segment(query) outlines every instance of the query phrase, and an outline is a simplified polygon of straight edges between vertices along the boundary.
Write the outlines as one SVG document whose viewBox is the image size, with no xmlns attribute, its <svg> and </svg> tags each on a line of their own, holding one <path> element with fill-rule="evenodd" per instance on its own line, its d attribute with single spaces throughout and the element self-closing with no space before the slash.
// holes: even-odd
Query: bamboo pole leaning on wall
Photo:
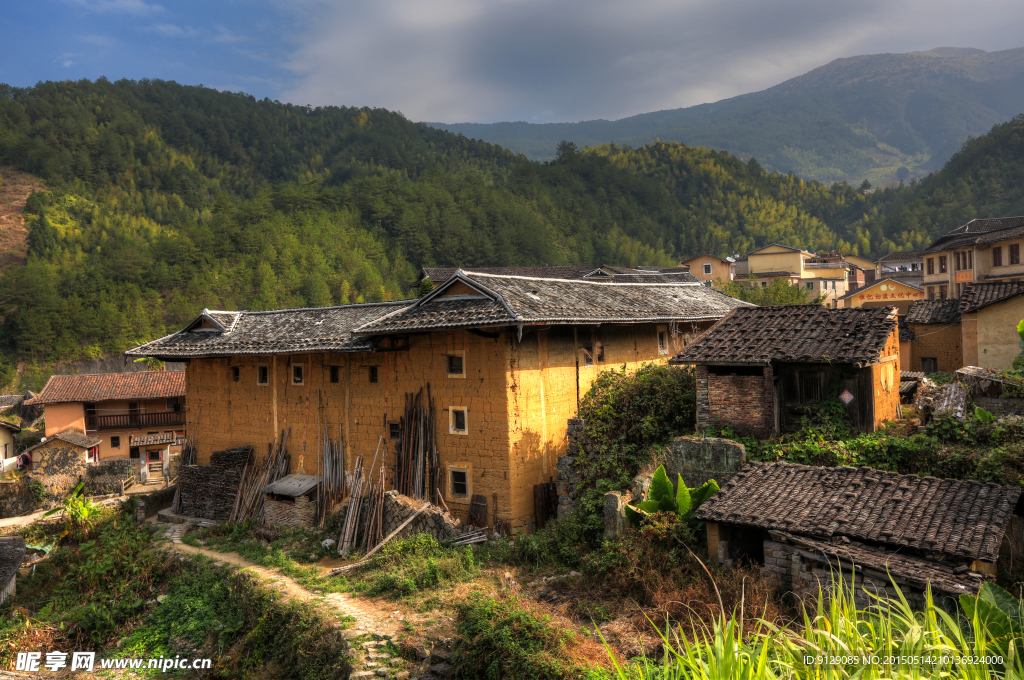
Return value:
<svg viewBox="0 0 1024 680">
<path fill-rule="evenodd" d="M 196 460 L 196 454 L 194 442 L 194 431 L 183 446 L 179 462 L 179 477 L 181 468 L 187 465 L 194 465 Z M 175 514 L 180 514 L 181 510 L 181 487 L 179 483 L 176 488 L 170 511 Z M 140 466 L 141 464 L 141 456 L 140 458 Z"/>
<path fill-rule="evenodd" d="M 324 429 L 320 452 L 319 471 L 320 478 L 317 497 L 317 525 L 323 529 L 327 519 L 334 508 L 344 497 L 345 487 L 344 452 L 344 445 L 341 439 L 331 440 L 326 429 Z"/>
<path fill-rule="evenodd" d="M 268 455 L 258 463 L 247 463 L 238 489 L 233 510 L 229 519 L 234 522 L 244 522 L 252 519 L 261 524 L 263 520 L 264 500 L 263 488 L 288 475 L 290 460 L 286 447 L 290 432 L 290 428 L 282 433 L 280 439 L 268 445 Z"/>
<path fill-rule="evenodd" d="M 395 446 L 395 462 L 393 466 L 395 487 L 401 494 L 414 498 L 428 500 L 434 498 L 439 487 L 440 473 L 439 457 L 434 436 L 436 425 L 434 403 L 428 384 L 416 394 L 406 393 L 404 415 L 399 421 L 399 438 Z"/>
</svg>

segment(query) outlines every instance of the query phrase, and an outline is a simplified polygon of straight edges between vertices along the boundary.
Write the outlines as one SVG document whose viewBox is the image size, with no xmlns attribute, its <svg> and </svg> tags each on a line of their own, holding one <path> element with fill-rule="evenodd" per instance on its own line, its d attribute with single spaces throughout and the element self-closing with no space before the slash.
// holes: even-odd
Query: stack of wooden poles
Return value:
<svg viewBox="0 0 1024 680">
<path fill-rule="evenodd" d="M 379 472 L 379 481 L 375 484 L 368 481 L 367 471 L 364 467 L 364 458 L 360 455 L 355 462 L 349 490 L 349 501 L 344 523 L 338 540 L 339 554 L 344 555 L 357 545 L 360 515 L 365 511 L 367 516 L 363 539 L 364 545 L 368 546 L 370 540 L 376 537 L 375 542 L 379 541 L 383 520 L 384 474 L 383 459 Z M 369 475 L 373 474 L 385 439 L 381 435 L 373 459 L 369 467 Z"/>
<path fill-rule="evenodd" d="M 423 387 L 417 394 L 406 393 L 404 416 L 400 420 L 400 436 L 396 445 L 395 474 L 395 488 L 404 495 L 418 499 L 431 499 L 435 497 L 441 477 L 439 459 L 434 439 L 435 424 L 433 399 L 430 394 L 430 385 L 427 383 L 425 396 Z"/>
<path fill-rule="evenodd" d="M 343 439 L 330 440 L 326 428 L 323 433 L 318 470 L 320 479 L 317 497 L 317 526 L 323 528 L 328 517 L 338 503 L 344 498 L 345 488 L 344 449 Z"/>
<path fill-rule="evenodd" d="M 379 471 L 379 480 L 371 486 L 367 498 L 367 516 L 366 527 L 364 532 L 363 549 L 364 554 L 380 542 L 383 536 L 383 510 L 385 474 L 384 466 L 382 464 Z"/>
<path fill-rule="evenodd" d="M 290 457 L 286 451 L 290 428 L 283 432 L 279 440 L 268 445 L 268 455 L 259 463 L 247 462 L 236 494 L 234 506 L 229 519 L 233 522 L 243 522 L 251 519 L 262 523 L 264 504 L 263 488 L 288 475 Z"/>
<path fill-rule="evenodd" d="M 194 442 L 194 432 L 183 446 L 179 461 L 179 478 L 181 468 L 187 465 L 194 465 L 196 460 L 196 452 Z M 171 508 L 171 512 L 175 514 L 180 514 L 181 510 L 181 486 L 179 482 L 176 488 Z"/>
</svg>

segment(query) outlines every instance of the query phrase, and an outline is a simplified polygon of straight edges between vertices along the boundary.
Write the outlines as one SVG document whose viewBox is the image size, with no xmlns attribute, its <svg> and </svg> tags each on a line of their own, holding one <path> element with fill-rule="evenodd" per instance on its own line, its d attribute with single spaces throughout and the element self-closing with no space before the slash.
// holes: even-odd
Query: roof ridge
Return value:
<svg viewBox="0 0 1024 680">
<path fill-rule="evenodd" d="M 538 281 L 547 281 L 563 283 L 596 285 L 607 286 L 606 282 L 594 281 L 583 279 L 570 279 L 539 277 L 530 277 L 515 275 L 494 274 L 479 272 L 460 270 L 466 278 L 473 278 L 479 276 L 491 278 L 496 278 Z M 690 287 L 706 287 L 701 281 L 684 281 L 677 283 L 619 283 L 615 286 L 639 286 L 650 287 L 654 286 L 673 287 L 685 286 Z M 672 275 L 672 273 L 648 272 L 649 275 Z M 644 275 L 639 270 L 635 270 L 639 273 L 625 274 L 632 276 Z"/>
</svg>

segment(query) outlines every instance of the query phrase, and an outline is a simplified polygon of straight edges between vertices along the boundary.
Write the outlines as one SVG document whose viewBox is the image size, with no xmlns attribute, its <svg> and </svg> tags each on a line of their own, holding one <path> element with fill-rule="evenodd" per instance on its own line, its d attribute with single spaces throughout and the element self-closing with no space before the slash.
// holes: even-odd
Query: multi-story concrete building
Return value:
<svg viewBox="0 0 1024 680">
<path fill-rule="evenodd" d="M 777 279 L 783 279 L 806 290 L 810 296 L 824 295 L 823 304 L 833 307 L 840 307 L 839 300 L 852 291 L 874 280 L 874 270 L 867 271 L 864 267 L 837 253 L 818 254 L 779 244 L 772 244 L 748 253 L 746 263 L 746 278 L 753 278 L 751 285 L 767 286 Z"/>
<path fill-rule="evenodd" d="M 736 277 L 737 263 L 733 257 L 723 258 L 703 254 L 680 263 L 680 266 L 686 266 L 695 277 L 703 281 L 712 282 L 719 280 L 724 282 L 731 281 Z"/>
<path fill-rule="evenodd" d="M 884 278 L 903 282 L 909 285 L 920 288 L 923 284 L 924 268 L 924 259 L 921 251 L 897 251 L 883 256 L 874 262 L 874 272 L 875 280 L 880 280 Z"/>
<path fill-rule="evenodd" d="M 1007 282 L 1024 279 L 1024 264 L 1021 260 L 1021 245 L 1024 241 L 1024 217 L 1007 217 L 1005 218 L 975 219 L 943 235 L 922 253 L 924 268 L 923 284 L 926 290 L 928 299 L 960 298 L 969 283 Z"/>
</svg>

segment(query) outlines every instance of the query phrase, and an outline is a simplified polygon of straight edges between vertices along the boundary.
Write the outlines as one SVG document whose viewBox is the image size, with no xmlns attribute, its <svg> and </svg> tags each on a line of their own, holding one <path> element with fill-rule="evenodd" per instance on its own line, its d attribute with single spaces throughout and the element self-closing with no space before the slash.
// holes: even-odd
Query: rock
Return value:
<svg viewBox="0 0 1024 680">
<path fill-rule="evenodd" d="M 410 676 L 410 671 L 401 671 L 394 676 L 394 680 L 409 680 Z"/>
<path fill-rule="evenodd" d="M 389 661 L 389 664 L 393 667 L 401 665 L 404 661 L 400 658 L 394 658 Z"/>
<path fill-rule="evenodd" d="M 376 675 L 380 677 L 387 677 L 388 673 L 390 672 L 386 669 L 380 669 L 376 670 Z"/>
<path fill-rule="evenodd" d="M 428 658 L 431 654 L 426 649 L 421 647 L 414 650 L 416 657 L 418 661 L 422 661 Z"/>
<path fill-rule="evenodd" d="M 374 640 L 382 641 L 383 640 L 389 640 L 393 639 L 393 634 L 387 633 L 373 633 Z M 401 612 L 396 611 L 395 614 L 399 614 Z"/>
<path fill-rule="evenodd" d="M 454 672 L 454 667 L 447 663 L 440 663 L 431 667 L 430 672 L 440 677 L 445 678 L 452 676 Z"/>
<path fill-rule="evenodd" d="M 350 680 L 356 680 L 364 678 L 371 678 L 376 676 L 375 671 L 367 671 L 357 671 L 353 672 L 348 676 Z"/>
<path fill-rule="evenodd" d="M 698 487 L 710 479 L 715 479 L 720 488 L 746 464 L 746 454 L 744 445 L 731 440 L 721 438 L 689 436 L 674 438 L 664 453 L 664 466 L 669 478 L 675 483 L 677 475 L 681 474 L 688 487 Z M 635 498 L 639 496 L 634 492 Z"/>
<path fill-rule="evenodd" d="M 430 660 L 432 664 L 440 664 L 448 662 L 450 659 L 450 654 L 447 650 L 441 649 L 436 649 L 432 651 L 430 656 Z"/>
</svg>

